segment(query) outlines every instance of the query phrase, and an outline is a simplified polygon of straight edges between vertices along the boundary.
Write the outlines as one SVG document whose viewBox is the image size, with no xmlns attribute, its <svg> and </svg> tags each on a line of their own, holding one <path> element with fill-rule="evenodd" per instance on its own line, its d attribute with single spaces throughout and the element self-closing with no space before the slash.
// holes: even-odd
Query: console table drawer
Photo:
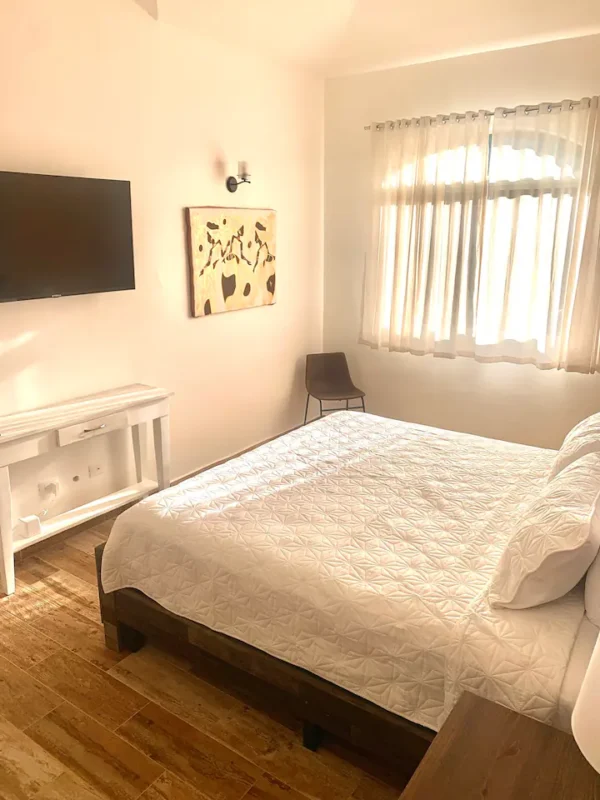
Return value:
<svg viewBox="0 0 600 800">
<path fill-rule="evenodd" d="M 128 427 L 128 416 L 126 411 L 114 414 L 97 418 L 58 429 L 57 434 L 58 445 L 62 447 L 78 441 L 86 440 L 116 430 Z"/>
<path fill-rule="evenodd" d="M 0 417 L 0 594 L 12 595 L 15 590 L 14 555 L 61 532 L 137 501 L 153 491 L 166 489 L 170 485 L 169 472 L 170 453 L 169 442 L 169 392 L 163 389 L 142 384 L 133 384 L 39 408 Z M 136 482 L 104 496 L 70 509 L 48 519 L 42 519 L 34 513 L 18 520 L 11 488 L 10 469 L 12 465 L 41 456 L 47 456 L 47 464 L 64 446 L 93 439 L 117 430 L 130 434 L 135 467 Z M 156 480 L 144 477 L 145 463 L 143 441 L 147 425 L 152 425 L 156 468 Z M 26 535 L 16 539 L 13 532 L 20 523 Z"/>
</svg>

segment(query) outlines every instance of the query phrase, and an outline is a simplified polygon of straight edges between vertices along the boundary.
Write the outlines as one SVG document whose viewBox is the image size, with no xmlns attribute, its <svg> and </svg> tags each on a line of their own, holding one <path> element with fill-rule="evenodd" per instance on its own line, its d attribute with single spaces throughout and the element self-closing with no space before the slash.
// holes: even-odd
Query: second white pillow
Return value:
<svg viewBox="0 0 600 800">
<path fill-rule="evenodd" d="M 549 480 L 551 480 L 570 464 L 587 454 L 600 451 L 600 413 L 596 413 L 581 421 L 568 432 L 557 454 L 552 467 Z"/>
<path fill-rule="evenodd" d="M 590 453 L 567 466 L 544 487 L 540 496 L 527 506 L 501 558 L 491 583 L 489 600 L 492 606 L 520 609 L 536 606 L 562 597 L 580 581 L 593 561 L 600 547 L 600 510 L 598 500 L 600 489 L 600 453 Z"/>
</svg>

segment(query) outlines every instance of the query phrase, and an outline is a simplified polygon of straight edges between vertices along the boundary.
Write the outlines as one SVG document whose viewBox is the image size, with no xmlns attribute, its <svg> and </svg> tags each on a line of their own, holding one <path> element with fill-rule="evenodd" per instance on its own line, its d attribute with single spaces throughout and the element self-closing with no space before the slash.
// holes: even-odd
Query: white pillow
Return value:
<svg viewBox="0 0 600 800">
<path fill-rule="evenodd" d="M 581 421 L 568 432 L 554 461 L 549 480 L 553 478 L 567 466 L 588 453 L 600 451 L 600 413 L 596 413 Z"/>
<path fill-rule="evenodd" d="M 587 574 L 585 586 L 585 607 L 587 616 L 596 626 L 600 628 L 600 553 L 589 569 Z"/>
<path fill-rule="evenodd" d="M 600 546 L 600 503 L 598 499 L 600 488 L 600 453 L 589 453 L 566 467 L 544 487 L 540 496 L 528 504 L 501 558 L 491 583 L 489 598 L 492 606 L 518 609 L 531 607 L 560 598 L 573 588 L 583 577 L 596 556 Z"/>
</svg>

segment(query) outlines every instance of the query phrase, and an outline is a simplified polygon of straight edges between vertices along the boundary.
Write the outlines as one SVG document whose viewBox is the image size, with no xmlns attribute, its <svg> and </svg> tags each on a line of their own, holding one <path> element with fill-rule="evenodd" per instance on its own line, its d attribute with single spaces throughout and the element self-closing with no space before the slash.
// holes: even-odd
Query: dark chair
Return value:
<svg viewBox="0 0 600 800">
<path fill-rule="evenodd" d="M 339 410 L 339 408 L 323 409 L 323 401 L 346 401 L 346 409 L 361 409 L 365 412 L 365 393 L 354 385 L 351 378 L 345 354 L 341 352 L 331 353 L 309 354 L 306 358 L 306 370 L 305 379 L 307 395 L 304 423 L 306 425 L 310 398 L 312 396 L 318 400 L 320 405 L 320 417 L 327 413 Z M 349 406 L 349 400 L 361 400 L 361 405 Z"/>
</svg>

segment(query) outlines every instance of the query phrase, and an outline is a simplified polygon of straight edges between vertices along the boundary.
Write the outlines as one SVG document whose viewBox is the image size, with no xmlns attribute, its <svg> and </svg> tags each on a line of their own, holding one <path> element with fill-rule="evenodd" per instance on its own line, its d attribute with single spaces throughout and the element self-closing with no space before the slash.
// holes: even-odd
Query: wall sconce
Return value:
<svg viewBox="0 0 600 800">
<path fill-rule="evenodd" d="M 248 171 L 248 164 L 244 161 L 240 161 L 238 164 L 238 178 L 231 176 L 226 179 L 226 186 L 229 192 L 235 192 L 240 184 L 247 183 L 251 183 L 250 179 L 250 175 Z"/>
</svg>

